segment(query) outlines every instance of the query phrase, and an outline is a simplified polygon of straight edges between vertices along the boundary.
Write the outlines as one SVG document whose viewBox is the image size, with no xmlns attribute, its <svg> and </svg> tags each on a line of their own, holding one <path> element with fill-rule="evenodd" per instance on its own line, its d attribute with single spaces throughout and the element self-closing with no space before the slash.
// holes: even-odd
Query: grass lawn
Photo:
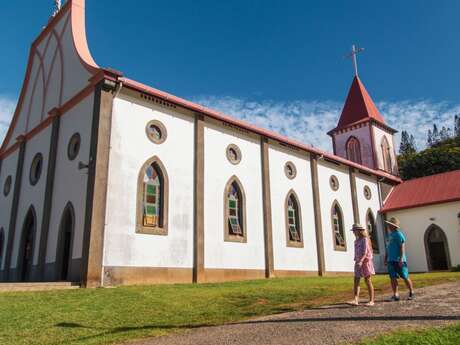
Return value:
<svg viewBox="0 0 460 345">
<path fill-rule="evenodd" d="M 185 328 L 226 323 L 258 316 L 296 310 L 320 304 L 337 302 L 350 298 L 353 277 L 307 277 L 196 285 L 191 284 L 121 287 L 110 289 L 85 289 L 41 292 L 32 292 L 0 293 L 0 344 L 108 344 L 118 342 L 122 340 L 161 335 Z M 460 280 L 460 272 L 413 274 L 412 278 L 416 287 L 420 287 L 444 282 Z M 378 295 L 388 290 L 389 284 L 387 276 L 376 276 L 374 282 Z"/>
<path fill-rule="evenodd" d="M 460 322 L 458 324 L 451 326 L 440 328 L 420 329 L 420 330 L 396 332 L 392 334 L 380 336 L 376 338 L 364 341 L 359 345 L 456 345 L 460 344 Z"/>
</svg>

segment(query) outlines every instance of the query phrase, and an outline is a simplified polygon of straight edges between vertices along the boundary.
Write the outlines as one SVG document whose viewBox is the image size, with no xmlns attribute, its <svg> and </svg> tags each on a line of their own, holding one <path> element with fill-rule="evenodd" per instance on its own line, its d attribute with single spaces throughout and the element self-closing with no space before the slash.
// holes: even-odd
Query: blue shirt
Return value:
<svg viewBox="0 0 460 345">
<path fill-rule="evenodd" d="M 401 245 L 405 242 L 405 238 L 402 232 L 398 230 L 394 230 L 396 231 L 391 232 L 389 236 L 389 240 L 387 248 L 387 261 L 400 261 L 401 257 Z M 401 261 L 406 262 L 406 257 L 404 254 Z"/>
</svg>

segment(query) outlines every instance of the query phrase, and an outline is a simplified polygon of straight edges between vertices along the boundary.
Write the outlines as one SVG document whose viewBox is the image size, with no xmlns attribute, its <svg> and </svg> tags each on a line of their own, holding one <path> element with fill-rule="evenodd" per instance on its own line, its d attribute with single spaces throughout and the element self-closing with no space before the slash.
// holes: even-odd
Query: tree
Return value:
<svg viewBox="0 0 460 345">
<path fill-rule="evenodd" d="M 431 131 L 429 128 L 427 135 L 427 146 L 430 147 L 433 145 L 433 136 Z"/>
<path fill-rule="evenodd" d="M 440 142 L 432 147 L 411 155 L 401 155 L 398 157 L 398 161 L 400 172 L 400 176 L 405 180 L 455 170 L 460 169 L 460 136 L 452 137 Z"/>
<path fill-rule="evenodd" d="M 440 137 L 438 129 L 436 124 L 433 124 L 432 139 L 433 143 L 431 144 L 433 145 L 437 144 L 440 140 Z"/>
<path fill-rule="evenodd" d="M 460 116 L 456 115 L 455 114 L 454 123 L 454 136 L 456 137 L 460 137 Z"/>
<path fill-rule="evenodd" d="M 401 134 L 401 140 L 400 147 L 399 151 L 401 155 L 405 156 L 413 154 L 416 152 L 415 144 L 415 140 L 413 136 L 414 135 L 409 135 L 407 131 L 403 130 Z"/>
<path fill-rule="evenodd" d="M 450 138 L 451 136 L 451 129 L 444 126 L 443 126 L 439 134 L 439 139 L 440 141 L 444 141 Z"/>
<path fill-rule="evenodd" d="M 409 144 L 411 151 L 411 153 L 416 153 L 417 151 L 417 149 L 414 136 L 411 133 L 409 140 Z"/>
</svg>

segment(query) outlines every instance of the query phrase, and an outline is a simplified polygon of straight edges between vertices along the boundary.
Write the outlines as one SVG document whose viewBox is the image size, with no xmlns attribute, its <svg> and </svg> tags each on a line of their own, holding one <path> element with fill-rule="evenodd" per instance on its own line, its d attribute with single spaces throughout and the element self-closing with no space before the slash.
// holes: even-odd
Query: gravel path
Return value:
<svg viewBox="0 0 460 345">
<path fill-rule="evenodd" d="M 239 323 L 213 327 L 205 327 L 186 331 L 182 333 L 147 339 L 124 344 L 137 345 L 192 345 L 225 344 L 258 345 L 275 344 L 279 345 L 310 344 L 339 344 L 345 342 L 354 342 L 364 337 L 390 331 L 400 327 L 438 326 L 460 321 L 460 282 L 422 288 L 416 290 L 417 301 L 385 302 L 381 298 L 374 308 L 368 308 L 363 306 L 355 307 L 339 304 L 301 311 L 268 316 Z"/>
</svg>

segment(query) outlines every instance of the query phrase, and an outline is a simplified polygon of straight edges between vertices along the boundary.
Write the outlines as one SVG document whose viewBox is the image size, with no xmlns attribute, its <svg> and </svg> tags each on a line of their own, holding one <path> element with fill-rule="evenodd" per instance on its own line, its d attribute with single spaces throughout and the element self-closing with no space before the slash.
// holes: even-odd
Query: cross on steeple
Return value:
<svg viewBox="0 0 460 345">
<path fill-rule="evenodd" d="M 357 60 L 356 55 L 361 52 L 364 51 L 364 48 L 360 48 L 354 45 L 352 45 L 352 51 L 345 57 L 351 58 L 353 62 L 354 72 L 355 72 L 355 76 L 358 76 Z"/>
</svg>

